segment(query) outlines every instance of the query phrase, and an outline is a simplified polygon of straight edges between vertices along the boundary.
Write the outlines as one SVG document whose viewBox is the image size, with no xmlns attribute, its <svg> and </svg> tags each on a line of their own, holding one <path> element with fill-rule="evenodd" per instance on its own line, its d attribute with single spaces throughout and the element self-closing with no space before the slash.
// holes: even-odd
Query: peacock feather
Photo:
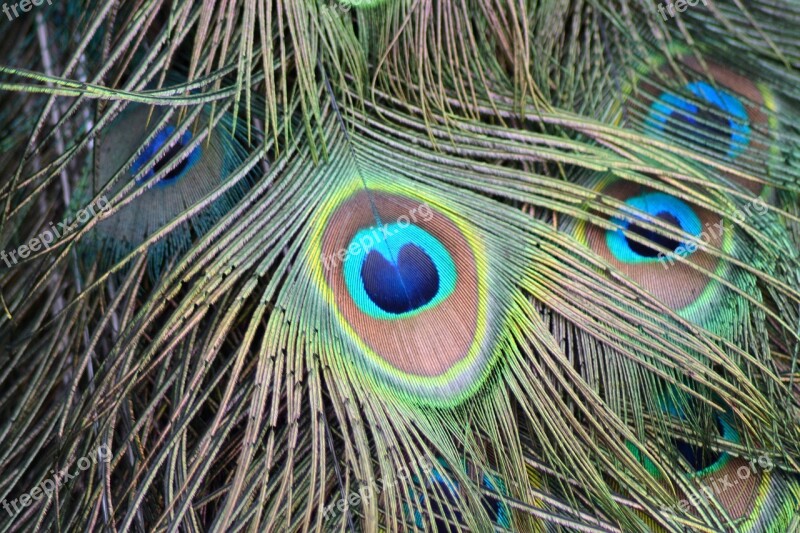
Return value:
<svg viewBox="0 0 800 533">
<path fill-rule="evenodd" d="M 240 2 L 25 2 L 10 5 L 0 42 L 0 387 L 0 530 L 229 531 L 416 531 L 787 532 L 800 530 L 800 145 L 799 6 L 791 0 L 613 1 L 247 0 Z"/>
<path fill-rule="evenodd" d="M 141 193 L 130 195 L 135 198 L 96 226 L 87 251 L 91 261 L 96 263 L 99 252 L 102 266 L 112 265 L 153 236 L 206 196 L 214 192 L 218 184 L 226 179 L 245 159 L 244 141 L 235 137 L 233 122 L 229 116 L 221 116 L 216 128 L 204 139 L 190 121 L 178 129 L 164 117 L 160 121 L 148 107 L 133 105 L 111 124 L 107 132 L 98 142 L 94 183 L 84 186 L 86 195 L 117 195 L 127 187 Z M 245 179 L 228 187 L 224 193 L 202 210 L 197 210 L 186 220 L 148 247 L 148 262 L 152 275 L 157 276 L 168 260 L 188 250 L 193 240 L 207 232 L 221 216 L 233 207 L 242 196 L 248 185 Z M 119 176 L 118 171 L 128 168 L 128 172 Z M 130 157 L 135 157 L 131 165 L 125 163 Z"/>
</svg>

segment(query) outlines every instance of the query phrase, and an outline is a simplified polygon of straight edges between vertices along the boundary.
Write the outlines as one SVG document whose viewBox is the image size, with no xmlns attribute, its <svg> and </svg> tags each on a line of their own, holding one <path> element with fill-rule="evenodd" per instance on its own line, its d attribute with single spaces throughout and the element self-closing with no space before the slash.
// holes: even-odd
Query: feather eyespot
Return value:
<svg viewBox="0 0 800 533">
<path fill-rule="evenodd" d="M 784 523 L 800 500 L 800 485 L 796 476 L 788 475 L 778 471 L 771 472 L 772 466 L 768 461 L 766 469 L 760 459 L 748 459 L 734 456 L 727 452 L 714 450 L 673 438 L 674 446 L 693 471 L 689 476 L 703 496 L 699 499 L 684 493 L 681 500 L 689 502 L 695 513 L 702 501 L 708 508 L 711 497 L 735 520 L 745 520 L 754 523 Z M 713 413 L 716 438 L 731 443 L 741 443 L 738 431 L 734 428 L 732 415 L 730 411 L 723 414 Z"/>
<path fill-rule="evenodd" d="M 725 277 L 728 266 L 710 250 L 731 250 L 733 233 L 718 214 L 668 194 L 644 188 L 637 184 L 612 177 L 599 178 L 593 187 L 604 196 L 624 203 L 616 212 L 607 218 L 613 227 L 605 228 L 581 220 L 572 231 L 578 240 L 583 243 L 658 299 L 682 316 L 698 323 L 705 324 L 711 313 L 718 313 L 711 308 L 724 291 L 706 271 Z M 668 234 L 656 224 L 655 219 L 674 227 L 674 234 Z M 645 227 L 639 220 L 645 220 L 655 228 Z"/>
<path fill-rule="evenodd" d="M 690 443 L 679 438 L 673 438 L 672 443 L 676 450 L 690 466 L 697 476 L 717 470 L 726 464 L 730 456 L 726 452 L 721 452 L 699 445 Z M 738 433 L 727 419 L 717 413 L 713 413 L 713 426 L 717 433 L 716 437 L 732 442 L 738 442 Z M 683 420 L 688 419 L 684 413 L 670 406 L 669 413 Z"/>
<path fill-rule="evenodd" d="M 632 220 L 613 217 L 610 221 L 621 228 L 616 230 L 610 229 L 606 231 L 606 244 L 613 255 L 620 261 L 630 263 L 653 262 L 658 261 L 664 257 L 664 253 L 655 248 L 642 243 L 625 235 L 624 230 L 637 234 L 641 237 L 673 252 L 687 244 L 638 225 Z M 702 224 L 693 208 L 678 198 L 663 193 L 651 192 L 627 199 L 625 203 L 635 209 L 646 213 L 654 218 L 659 219 L 694 237 L 700 236 Z M 631 218 L 642 218 L 632 211 Z"/>
<path fill-rule="evenodd" d="M 682 318 L 726 337 L 736 330 L 744 312 L 735 290 L 730 288 L 730 283 L 745 290 L 749 279 L 725 256 L 736 253 L 736 228 L 720 214 L 677 197 L 608 175 L 593 176 L 586 184 L 607 199 L 614 199 L 622 204 L 612 213 L 591 210 L 608 221 L 607 227 L 592 223 L 588 220 L 565 221 L 564 228 L 609 264 Z"/>
<path fill-rule="evenodd" d="M 509 507 L 504 503 L 498 499 L 486 496 L 484 499 L 484 507 L 493 522 L 505 528 L 511 528 L 511 515 Z M 503 495 L 507 496 L 508 494 L 505 482 L 498 476 L 484 473 L 482 477 L 482 483 L 485 488 Z"/>
<path fill-rule="evenodd" d="M 446 470 L 434 469 L 427 481 L 428 492 L 444 498 L 445 502 L 430 501 L 434 514 L 433 521 L 435 525 L 435 531 L 443 532 L 450 531 L 449 522 L 459 523 L 463 521 L 462 513 L 457 510 L 453 510 L 461 496 L 461 487 L 459 482 L 451 478 Z M 418 528 L 424 528 L 424 522 L 422 513 L 415 509 L 413 513 L 415 523 Z M 426 504 L 425 495 L 419 494 L 416 499 L 421 508 L 425 509 Z M 409 489 L 412 497 L 416 494 L 413 489 Z M 415 478 L 416 483 L 420 481 Z"/>
<path fill-rule="evenodd" d="M 770 168 L 779 163 L 775 140 L 778 135 L 776 99 L 770 89 L 722 65 L 706 60 L 702 63 L 689 54 L 676 51 L 674 55 L 678 72 L 661 57 L 653 58 L 650 64 L 658 65 L 656 69 L 643 68 L 626 90 L 625 113 L 634 126 L 648 135 L 716 160 L 757 177 L 769 174 Z M 739 175 L 721 171 L 726 178 L 759 196 L 765 191 L 763 183 L 743 178 Z"/>
<path fill-rule="evenodd" d="M 672 449 L 667 455 L 678 456 L 688 465 L 691 470 L 690 476 L 699 478 L 713 473 L 724 467 L 732 457 L 727 452 L 715 450 L 697 443 L 688 441 L 678 436 L 673 436 L 668 441 Z M 715 439 L 720 439 L 727 442 L 739 443 L 739 434 L 733 426 L 729 413 L 722 414 L 710 412 L 711 422 L 702 433 L 715 432 Z M 659 402 L 659 408 L 661 412 L 681 421 L 687 424 L 690 418 L 683 406 L 678 406 L 671 399 L 663 398 Z M 658 479 L 662 478 L 662 474 L 649 459 L 642 455 L 638 448 L 629 442 L 628 447 L 646 469 Z"/>
<path fill-rule="evenodd" d="M 750 521 L 754 523 L 787 523 L 800 499 L 800 483 L 796 476 L 773 470 L 774 466 L 768 458 L 747 459 L 684 440 L 677 435 L 666 441 L 672 449 L 664 450 L 667 456 L 679 456 L 691 470 L 683 477 L 687 483 L 694 486 L 695 490 L 690 492 L 679 486 L 675 492 L 675 503 L 671 511 L 677 513 L 686 511 L 696 516 L 702 507 L 705 512 L 719 512 L 720 508 L 732 519 Z M 741 439 L 735 426 L 732 411 L 721 412 L 710 413 L 712 419 L 695 430 L 702 434 L 714 434 L 714 440 L 734 444 L 741 444 Z M 678 407 L 670 398 L 660 398 L 659 411 L 687 424 L 690 418 L 687 414 L 692 406 L 697 407 L 693 399 Z M 676 487 L 667 481 L 660 470 L 632 444 L 628 442 L 627 447 L 637 459 L 660 484 L 671 491 Z M 744 530 L 753 531 L 757 530 L 742 526 Z"/>
<path fill-rule="evenodd" d="M 646 129 L 656 135 L 669 139 L 693 137 L 721 156 L 735 159 L 746 149 L 750 142 L 750 130 L 748 113 L 740 99 L 728 91 L 717 89 L 704 80 L 687 83 L 682 94 L 675 92 L 663 92 L 651 106 L 645 124 Z"/>
<path fill-rule="evenodd" d="M 168 141 L 174 132 L 176 128 L 170 124 L 161 129 L 131 166 L 130 175 L 135 175 L 153 159 Z M 156 174 L 184 148 L 189 145 L 192 138 L 191 132 L 187 130 L 182 135 L 178 141 L 173 144 L 145 174 L 136 180 L 137 185 L 142 185 L 148 181 Z M 200 159 L 202 154 L 199 144 L 182 158 L 174 169 L 170 170 L 156 185 L 158 187 L 172 184 L 184 176 Z"/>
<path fill-rule="evenodd" d="M 231 186 L 215 200 L 209 202 L 206 197 L 220 186 L 245 159 L 247 152 L 244 139 L 231 133 L 236 119 L 226 114 L 207 132 L 209 112 L 203 108 L 195 124 L 166 123 L 154 134 L 155 125 L 163 116 L 159 110 L 152 116 L 148 106 L 134 104 L 125 109 L 99 136 L 97 146 L 98 153 L 91 193 L 106 189 L 109 198 L 124 194 L 123 190 L 129 188 L 131 179 L 135 179 L 137 197 L 97 224 L 93 239 L 87 239 L 87 256 L 96 260 L 98 248 L 103 262 L 109 264 L 122 258 L 193 206 L 205 205 L 185 222 L 174 227 L 162 238 L 151 244 L 148 252 L 148 268 L 152 278 L 157 278 L 166 264 L 187 250 L 196 237 L 205 233 L 242 197 L 249 186 L 249 176 Z M 171 168 L 155 184 L 150 181 L 165 168 Z M 191 130 L 206 134 L 198 143 Z M 183 126 L 184 131 L 177 139 L 175 133 Z"/>
<path fill-rule="evenodd" d="M 409 195 L 406 191 L 396 191 L 388 184 L 385 189 L 365 190 L 357 182 L 352 189 L 331 201 L 316 224 L 313 263 L 322 292 L 332 313 L 338 337 L 346 340 L 348 360 L 379 385 L 415 402 L 453 405 L 477 389 L 486 376 L 496 356 L 497 346 L 490 324 L 495 312 L 487 285 L 488 260 L 483 259 L 483 242 L 466 221 L 454 216 L 437 201 Z"/>
</svg>

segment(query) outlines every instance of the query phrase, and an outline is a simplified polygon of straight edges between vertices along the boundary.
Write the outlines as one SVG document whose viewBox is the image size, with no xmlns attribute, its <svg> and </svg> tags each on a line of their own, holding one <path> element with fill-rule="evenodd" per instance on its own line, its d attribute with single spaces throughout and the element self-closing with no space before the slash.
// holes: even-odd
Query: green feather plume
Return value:
<svg viewBox="0 0 800 533">
<path fill-rule="evenodd" d="M 645 0 L 508 2 L 396 0 L 191 2 L 30 3 L 0 36 L 0 345 L 0 531 L 47 530 L 184 531 L 699 531 L 786 532 L 800 528 L 800 144 L 799 7 L 789 0 L 675 2 L 664 10 Z"/>
</svg>

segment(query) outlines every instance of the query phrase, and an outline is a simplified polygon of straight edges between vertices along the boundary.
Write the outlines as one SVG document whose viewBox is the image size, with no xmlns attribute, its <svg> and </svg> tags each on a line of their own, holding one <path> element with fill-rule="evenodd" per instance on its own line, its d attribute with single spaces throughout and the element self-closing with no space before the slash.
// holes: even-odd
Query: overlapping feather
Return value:
<svg viewBox="0 0 800 533">
<path fill-rule="evenodd" d="M 1 443 L 0 498 L 12 499 L 105 443 L 114 455 L 1 525 L 3 531 L 44 528 L 332 530 L 396 531 L 449 526 L 456 530 L 601 530 L 786 530 L 796 518 L 799 429 L 796 390 L 798 335 L 798 129 L 798 44 L 787 22 L 800 19 L 796 6 L 783 2 L 715 3 L 665 23 L 648 2 L 559 0 L 531 3 L 392 1 L 337 6 L 267 0 L 260 2 L 94 3 L 77 12 L 56 7 L 16 23 L 54 40 L 4 37 L 0 48 L 11 52 L 0 77 L 4 142 L 14 156 L 2 156 L 0 246 L 14 249 L 89 200 L 78 186 L 94 178 L 97 145 L 112 131 L 118 108 L 141 105 L 232 125 L 243 147 L 227 178 L 163 220 L 107 264 L 84 261 L 80 248 L 107 221 L 148 198 L 135 188 L 110 188 L 112 209 L 12 269 L 0 264 Z M 381 379 L 330 301 L 316 248 L 337 194 L 358 190 L 394 192 L 425 202 L 469 236 L 485 301 L 480 365 L 464 387 L 438 384 L 437 402 Z M 595 186 L 609 176 L 642 189 L 658 190 L 727 220 L 735 247 L 706 249 L 725 269 L 694 268 L 729 294 L 714 305 L 735 306 L 733 323 L 715 326 L 662 302 L 638 280 L 574 236 L 576 226 L 616 232 L 624 203 Z M 719 160 L 701 149 L 651 135 L 626 107 L 632 86 L 652 71 L 653 60 L 677 62 L 676 41 L 691 54 L 710 58 L 768 86 L 775 97 L 773 150 L 741 162 Z M 681 508 L 680 500 L 701 486 L 672 444 L 675 440 L 749 460 L 769 458 L 773 483 L 747 503 L 759 513 L 731 525 L 730 493 Z M 169 268 L 148 273 L 148 253 L 209 207 L 216 217 L 166 258 Z M 730 176 L 775 190 L 768 213 L 739 221 L 732 215 L 753 199 Z M 422 333 L 411 334 L 409 360 L 440 357 Z M 686 238 L 672 227 L 645 216 L 639 224 L 661 237 Z M 735 441 L 713 431 L 711 420 L 725 413 L 738 436 Z M 252 176 L 255 182 L 218 210 L 215 201 Z M 58 30 L 62 16 L 88 28 L 75 37 Z M 664 408 L 665 395 L 692 409 L 692 417 Z M 485 503 L 506 505 L 507 521 Z M 687 290 L 666 271 L 663 283 Z M 190 81 L 174 85 L 176 70 Z"/>
</svg>

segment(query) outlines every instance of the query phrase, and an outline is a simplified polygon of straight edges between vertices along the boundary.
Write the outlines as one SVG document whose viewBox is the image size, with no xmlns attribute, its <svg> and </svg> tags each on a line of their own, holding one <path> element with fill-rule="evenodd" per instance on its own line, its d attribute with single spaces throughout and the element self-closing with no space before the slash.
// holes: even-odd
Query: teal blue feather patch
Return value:
<svg viewBox="0 0 800 533">
<path fill-rule="evenodd" d="M 439 501 L 430 501 L 434 514 L 442 516 L 433 518 L 435 526 L 434 531 L 451 531 L 450 523 L 464 523 L 462 513 L 453 509 L 462 496 L 462 488 L 460 483 L 450 474 L 450 470 L 445 461 L 439 457 L 440 470 L 434 468 L 426 482 L 429 494 L 435 494 L 439 496 Z M 492 523 L 507 529 L 511 528 L 511 515 L 510 510 L 506 504 L 491 496 L 483 496 L 481 499 L 482 505 Z M 481 487 L 503 496 L 508 496 L 506 485 L 502 478 L 494 474 L 484 472 L 481 476 Z M 412 513 L 415 524 L 418 528 L 424 529 L 424 523 L 423 514 L 416 508 Z M 409 493 L 412 498 L 416 500 L 422 509 L 425 504 L 425 497 L 410 488 Z M 421 485 L 419 478 L 414 476 L 413 480 L 416 485 Z M 463 465 L 464 472 L 469 474 L 470 469 L 467 465 Z M 442 496 L 448 504 L 443 506 Z M 408 514 L 409 509 L 406 504 L 405 509 Z"/>
<path fill-rule="evenodd" d="M 484 506 L 493 521 L 504 528 L 511 528 L 511 517 L 510 510 L 506 504 L 494 498 L 487 497 Z M 503 496 L 507 496 L 508 494 L 505 482 L 498 476 L 488 474 L 484 472 L 482 481 L 484 487 Z"/>
<path fill-rule="evenodd" d="M 344 263 L 344 273 L 346 284 L 354 301 L 363 312 L 375 318 L 392 319 L 418 313 L 436 306 L 454 291 L 457 278 L 456 267 L 450 254 L 440 241 L 423 229 L 415 225 L 392 223 L 380 228 L 374 227 L 361 230 L 354 236 L 348 249 L 355 252 L 348 255 Z"/>
<path fill-rule="evenodd" d="M 627 237 L 622 230 L 629 230 L 651 241 L 659 244 L 673 251 L 685 244 L 648 230 L 636 226 L 634 222 L 617 217 L 613 217 L 610 221 L 622 229 L 606 231 L 606 241 L 608 248 L 617 260 L 626 263 L 650 263 L 658 261 L 659 251 Z M 702 230 L 701 220 L 690 206 L 678 198 L 660 192 L 651 192 L 627 199 L 625 204 L 659 219 L 672 224 L 695 237 L 699 236 Z M 631 213 L 634 218 L 638 214 Z"/>
<path fill-rule="evenodd" d="M 461 522 L 463 518 L 460 512 L 451 510 L 460 496 L 461 487 L 459 482 L 449 477 L 445 463 L 440 457 L 439 462 L 442 466 L 443 472 L 438 469 L 434 469 L 426 483 L 429 492 L 433 491 L 446 499 L 447 505 L 440 505 L 444 502 L 431 502 L 434 512 L 442 514 L 442 518 L 435 518 L 436 531 L 449 531 L 449 521 Z M 413 514 L 415 526 L 424 530 L 424 522 L 423 515 L 418 509 L 414 509 Z M 409 489 L 410 496 L 417 501 L 421 508 L 425 504 L 425 497 L 421 494 L 417 494 L 413 489 Z M 414 482 L 419 485 L 420 481 L 415 475 Z M 405 506 L 407 513 L 409 507 Z"/>
<path fill-rule="evenodd" d="M 740 443 L 739 432 L 734 428 L 732 415 L 729 411 L 725 413 L 713 412 L 705 414 L 690 408 L 697 405 L 693 400 L 689 405 L 684 402 L 679 404 L 669 397 L 658 398 L 658 408 L 661 412 L 681 421 L 688 426 L 694 426 L 701 425 L 703 434 L 713 434 L 714 438 L 736 444 Z M 670 455 L 675 454 L 681 456 L 691 468 L 691 476 L 699 478 L 715 473 L 726 466 L 731 459 L 731 455 L 724 451 L 717 451 L 696 442 L 690 442 L 670 432 L 668 440 L 672 448 Z M 662 474 L 649 459 L 643 456 L 638 448 L 630 442 L 626 445 L 636 458 L 644 465 L 647 470 L 657 478 L 661 478 Z M 699 420 L 706 420 L 708 424 L 700 424 Z"/>
</svg>

